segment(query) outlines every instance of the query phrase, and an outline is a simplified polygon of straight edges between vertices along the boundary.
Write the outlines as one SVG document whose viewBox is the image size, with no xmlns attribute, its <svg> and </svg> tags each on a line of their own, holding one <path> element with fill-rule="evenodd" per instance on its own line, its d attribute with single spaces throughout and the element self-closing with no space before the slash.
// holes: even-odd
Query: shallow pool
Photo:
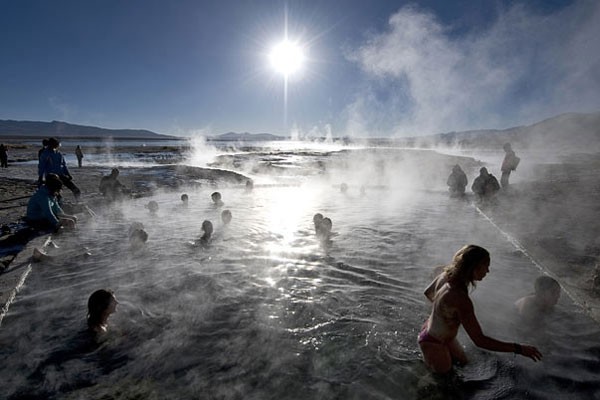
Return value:
<svg viewBox="0 0 600 400">
<path fill-rule="evenodd" d="M 236 188 L 221 189 L 225 206 L 219 209 L 210 203 L 211 189 L 189 189 L 189 208 L 180 207 L 179 193 L 156 194 L 160 209 L 153 217 L 144 206 L 151 199 L 137 199 L 103 211 L 73 233 L 55 238 L 60 249 L 48 249 L 65 261 L 37 264 L 3 322 L 0 332 L 1 378 L 5 398 L 75 398 L 340 399 L 436 399 L 459 398 L 494 399 L 600 399 L 600 338 L 598 326 L 563 294 L 554 314 L 534 329 L 516 325 L 512 302 L 532 291 L 533 281 L 541 272 L 468 202 L 451 200 L 441 191 L 368 190 L 363 197 L 356 191 L 344 195 L 331 186 L 303 185 L 294 187 L 264 187 L 248 193 Z M 545 358 L 540 364 L 514 355 L 479 351 L 462 332 L 461 340 L 474 362 L 447 379 L 431 375 L 422 364 L 415 336 L 430 310 L 422 292 L 430 280 L 433 267 L 449 262 L 455 251 L 466 242 L 485 246 L 493 256 L 489 274 L 472 294 L 483 331 L 502 340 L 528 342 L 539 347 Z M 87 297 L 98 288 L 112 288 L 121 304 L 110 320 L 111 331 L 97 344 L 84 334 Z M 316 241 L 311 220 L 316 211 L 332 218 L 335 234 L 327 244 Z M 143 252 L 129 249 L 126 233 L 132 222 L 143 222 L 150 236 Z M 212 220 L 216 230 L 209 248 L 190 247 L 189 242 L 199 237 L 203 219 Z M 222 209 L 232 210 L 234 220 L 226 227 L 219 221 Z M 73 256 L 89 249 L 93 256 L 73 260 Z"/>
</svg>

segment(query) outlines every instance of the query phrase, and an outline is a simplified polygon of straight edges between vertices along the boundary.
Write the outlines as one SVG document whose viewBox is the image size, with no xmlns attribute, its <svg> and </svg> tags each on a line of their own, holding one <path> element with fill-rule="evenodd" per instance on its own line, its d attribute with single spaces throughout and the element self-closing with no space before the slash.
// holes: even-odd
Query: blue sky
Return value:
<svg viewBox="0 0 600 400">
<path fill-rule="evenodd" d="M 553 0 L 505 1 L 481 0 L 366 1 L 362 0 L 247 1 L 137 0 L 0 0 L 0 119 L 61 121 L 112 128 L 140 128 L 173 135 L 218 134 L 230 131 L 308 136 L 408 136 L 480 128 L 501 128 L 530 123 L 564 112 L 588 112 L 600 109 L 600 1 Z M 305 46 L 307 59 L 300 75 L 289 77 L 287 95 L 284 97 L 284 78 L 269 65 L 268 52 L 283 37 L 286 14 L 289 39 L 297 39 Z"/>
</svg>

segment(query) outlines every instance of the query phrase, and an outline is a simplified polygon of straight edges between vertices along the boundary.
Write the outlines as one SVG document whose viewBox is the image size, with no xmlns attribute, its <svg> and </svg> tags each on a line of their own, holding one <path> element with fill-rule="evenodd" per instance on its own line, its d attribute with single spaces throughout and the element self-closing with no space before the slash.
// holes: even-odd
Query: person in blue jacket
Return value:
<svg viewBox="0 0 600 400">
<path fill-rule="evenodd" d="M 60 151 L 59 152 L 60 142 L 55 138 L 49 138 L 47 148 L 41 153 L 39 161 L 38 170 L 39 179 L 37 183 L 41 184 L 48 174 L 52 173 L 57 175 L 62 183 L 73 192 L 74 196 L 78 200 L 81 193 L 80 189 L 74 184 L 73 179 L 67 167 L 64 157 Z"/>
<path fill-rule="evenodd" d="M 57 196 L 62 188 L 62 183 L 59 177 L 54 174 L 47 174 L 45 184 L 41 185 L 35 193 L 31 197 L 28 202 L 26 218 L 28 224 L 36 228 L 45 230 L 50 229 L 58 230 L 62 227 L 71 228 L 75 228 L 77 217 L 65 214 L 59 204 Z"/>
</svg>

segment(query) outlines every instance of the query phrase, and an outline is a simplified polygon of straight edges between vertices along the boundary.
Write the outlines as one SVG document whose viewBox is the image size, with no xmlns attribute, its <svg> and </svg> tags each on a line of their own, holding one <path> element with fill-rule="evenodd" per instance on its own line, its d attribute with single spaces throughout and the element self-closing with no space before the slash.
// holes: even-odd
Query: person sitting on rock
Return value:
<svg viewBox="0 0 600 400">
<path fill-rule="evenodd" d="M 496 193 L 500 190 L 500 186 L 497 180 L 493 175 L 488 172 L 487 168 L 483 167 L 480 170 L 480 174 L 474 181 L 472 185 L 472 191 L 478 196 L 479 200 L 488 200 L 494 197 Z"/>
<path fill-rule="evenodd" d="M 120 172 L 117 168 L 113 168 L 110 174 L 102 177 L 100 181 L 99 188 L 100 193 L 109 200 L 112 201 L 119 199 L 123 196 L 125 186 L 118 180 L 118 177 Z"/>
<path fill-rule="evenodd" d="M 37 229 L 46 230 L 51 229 L 57 231 L 62 227 L 69 228 L 74 228 L 77 220 L 76 216 L 65 214 L 59 204 L 58 197 L 62 188 L 62 183 L 59 177 L 54 174 L 47 174 L 46 180 L 30 198 L 27 207 L 26 220 L 29 225 Z"/>
<path fill-rule="evenodd" d="M 453 168 L 451 173 L 447 180 L 447 184 L 449 188 L 450 196 L 453 197 L 462 197 L 465 193 L 465 189 L 468 183 L 467 176 L 457 163 Z"/>
</svg>

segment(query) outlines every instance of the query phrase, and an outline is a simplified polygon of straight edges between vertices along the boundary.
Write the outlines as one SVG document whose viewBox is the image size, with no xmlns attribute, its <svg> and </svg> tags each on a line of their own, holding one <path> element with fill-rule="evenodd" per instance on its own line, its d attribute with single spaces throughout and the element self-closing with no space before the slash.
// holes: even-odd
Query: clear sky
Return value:
<svg viewBox="0 0 600 400">
<path fill-rule="evenodd" d="M 409 136 L 479 128 L 501 128 L 530 123 L 564 112 L 600 111 L 600 1 L 590 0 L 423 0 L 414 2 L 379 0 L 214 0 L 0 0 L 0 119 L 61 121 L 110 128 L 138 128 L 166 134 L 181 135 L 239 132 L 332 136 Z M 288 39 L 298 41 L 305 48 L 305 61 L 300 71 L 287 79 L 287 94 L 283 94 L 285 78 L 269 64 L 270 48 L 284 37 L 286 14 Z"/>
</svg>

